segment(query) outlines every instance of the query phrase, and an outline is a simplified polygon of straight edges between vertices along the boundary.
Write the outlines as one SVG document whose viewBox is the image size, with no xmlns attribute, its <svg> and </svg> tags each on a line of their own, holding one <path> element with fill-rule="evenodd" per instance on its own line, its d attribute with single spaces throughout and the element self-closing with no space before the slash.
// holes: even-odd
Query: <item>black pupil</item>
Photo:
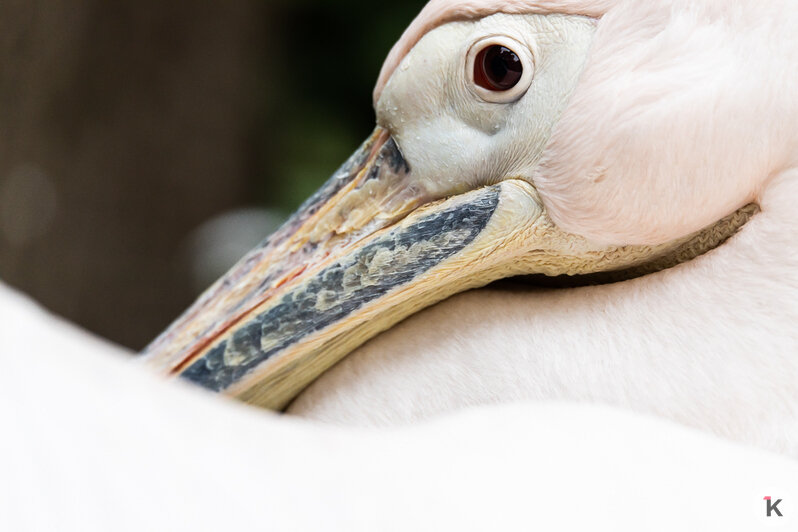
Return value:
<svg viewBox="0 0 798 532">
<path fill-rule="evenodd" d="M 523 65 L 518 55 L 509 48 L 499 45 L 492 45 L 481 51 L 476 58 L 475 67 L 475 81 L 479 86 L 492 91 L 508 91 L 517 85 L 523 74 Z"/>
</svg>

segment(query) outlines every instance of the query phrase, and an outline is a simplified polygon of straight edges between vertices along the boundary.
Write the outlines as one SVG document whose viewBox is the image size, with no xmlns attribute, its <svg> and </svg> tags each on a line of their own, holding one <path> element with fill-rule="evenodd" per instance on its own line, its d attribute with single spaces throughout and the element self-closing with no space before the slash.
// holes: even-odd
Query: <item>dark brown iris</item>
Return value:
<svg viewBox="0 0 798 532">
<path fill-rule="evenodd" d="M 477 85 L 490 91 L 508 91 L 517 85 L 523 76 L 523 65 L 518 55 L 509 48 L 499 45 L 493 45 L 485 48 L 476 56 L 474 78 Z"/>
</svg>

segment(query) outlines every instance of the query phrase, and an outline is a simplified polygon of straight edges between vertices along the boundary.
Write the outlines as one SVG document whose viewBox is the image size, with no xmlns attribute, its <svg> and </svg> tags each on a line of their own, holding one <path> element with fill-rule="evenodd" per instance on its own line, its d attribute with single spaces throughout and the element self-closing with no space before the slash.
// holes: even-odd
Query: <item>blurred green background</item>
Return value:
<svg viewBox="0 0 798 532">
<path fill-rule="evenodd" d="M 426 2 L 417 0 L 379 4 L 360 0 L 325 1 L 313 0 L 285 1 L 269 2 L 269 40 L 258 72 L 264 93 L 269 95 L 261 122 L 261 159 L 258 164 L 271 178 L 260 182 L 269 185 L 260 192 L 266 200 L 282 207 L 295 207 L 316 189 L 322 176 L 330 173 L 374 129 L 374 115 L 371 103 L 371 93 L 382 63 L 391 47 Z"/>
<path fill-rule="evenodd" d="M 142 348 L 247 247 L 267 234 L 334 171 L 374 127 L 371 92 L 384 56 L 425 2 L 412 0 L 382 4 L 360 0 L 185 1 L 129 0 L 75 0 L 68 5 L 52 0 L 10 0 L 0 4 L 0 279 L 34 297 L 52 310 L 101 335 L 135 349 Z"/>
</svg>

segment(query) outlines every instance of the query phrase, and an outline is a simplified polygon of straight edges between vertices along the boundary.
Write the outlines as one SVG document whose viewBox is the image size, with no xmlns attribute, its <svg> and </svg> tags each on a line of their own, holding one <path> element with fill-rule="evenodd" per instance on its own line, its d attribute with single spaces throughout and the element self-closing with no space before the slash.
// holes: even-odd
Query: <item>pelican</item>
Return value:
<svg viewBox="0 0 798 532">
<path fill-rule="evenodd" d="M 390 53 L 374 90 L 377 130 L 324 187 L 279 231 L 240 261 L 147 349 L 144 363 L 157 371 L 246 402 L 321 420 L 364 425 L 396 425 L 475 405 L 520 400 L 564 400 L 607 404 L 655 415 L 778 452 L 798 457 L 798 241 L 793 217 L 798 188 L 798 42 L 794 30 L 798 15 L 794 2 L 659 0 L 647 2 L 601 0 L 431 1 Z M 481 289 L 421 311 L 456 294 L 503 278 L 531 274 L 565 277 L 565 284 L 577 284 L 587 276 L 627 282 L 553 290 Z"/>
<path fill-rule="evenodd" d="M 388 56 L 375 91 L 377 129 L 335 175 L 285 225 L 217 282 L 131 365 L 118 350 L 49 316 L 0 284 L 0 323 L 4 324 L 1 423 L 13 429 L 0 442 L 2 529 L 145 529 L 194 530 L 259 526 L 280 529 L 685 529 L 754 530 L 766 525 L 794 526 L 787 511 L 780 521 L 764 521 L 774 502 L 789 503 L 798 473 L 796 328 L 798 277 L 793 201 L 798 193 L 796 9 L 787 1 L 464 0 L 432 0 Z M 530 274 L 550 276 L 569 287 L 557 289 L 482 288 L 495 280 Z M 319 424 L 221 399 L 218 395 L 337 424 L 392 425 L 451 414 L 411 426 L 378 431 Z M 579 288 L 584 279 L 621 282 Z"/>
</svg>

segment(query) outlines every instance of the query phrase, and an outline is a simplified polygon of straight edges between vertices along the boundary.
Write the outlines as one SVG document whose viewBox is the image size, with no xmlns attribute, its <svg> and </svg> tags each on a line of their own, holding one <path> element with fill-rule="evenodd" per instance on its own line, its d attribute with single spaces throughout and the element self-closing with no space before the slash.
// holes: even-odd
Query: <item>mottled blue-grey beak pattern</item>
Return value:
<svg viewBox="0 0 798 532">
<path fill-rule="evenodd" d="M 144 351 L 146 361 L 165 374 L 178 376 L 208 389 L 277 409 L 284 407 L 299 391 L 343 356 L 376 333 L 408 315 L 394 303 L 384 306 L 392 294 L 411 291 L 415 281 L 442 266 L 469 246 L 485 228 L 499 202 L 500 186 L 488 187 L 444 201 L 430 203 L 412 184 L 411 170 L 390 134 L 379 128 L 330 180 L 277 232 L 249 253 Z M 439 298 L 414 293 L 403 300 L 435 301 Z"/>
</svg>

